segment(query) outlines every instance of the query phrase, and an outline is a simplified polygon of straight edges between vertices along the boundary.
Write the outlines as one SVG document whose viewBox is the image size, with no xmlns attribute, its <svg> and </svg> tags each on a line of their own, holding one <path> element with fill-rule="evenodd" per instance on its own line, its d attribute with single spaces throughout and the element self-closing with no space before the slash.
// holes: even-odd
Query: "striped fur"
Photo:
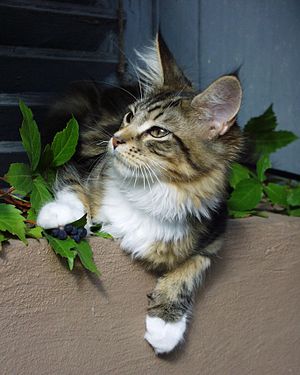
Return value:
<svg viewBox="0 0 300 375">
<path fill-rule="evenodd" d="M 60 212 L 61 196 L 76 199 L 67 206 L 83 204 L 91 222 L 101 222 L 104 228 L 120 241 L 121 247 L 144 264 L 146 268 L 159 272 L 161 276 L 154 291 L 148 295 L 149 303 L 146 338 L 158 354 L 170 351 L 182 340 L 188 318 L 191 312 L 195 290 L 201 285 L 204 273 L 211 263 L 211 259 L 221 247 L 222 239 L 226 226 L 226 196 L 227 178 L 231 163 L 237 159 L 242 147 L 242 137 L 235 120 L 241 101 L 241 88 L 237 78 L 230 76 L 221 77 L 202 93 L 197 93 L 177 65 L 162 39 L 158 37 L 153 48 L 139 55 L 145 66 L 137 69 L 142 77 L 141 92 L 138 86 L 104 90 L 86 83 L 83 88 L 76 87 L 55 106 L 51 114 L 51 121 L 63 122 L 73 113 L 79 120 L 81 127 L 80 144 L 72 165 L 61 171 L 57 188 L 58 192 L 56 202 L 56 211 Z M 42 209 L 38 219 L 40 225 L 47 226 L 47 214 L 49 210 L 46 204 Z M 60 223 L 67 220 L 66 213 Z"/>
</svg>

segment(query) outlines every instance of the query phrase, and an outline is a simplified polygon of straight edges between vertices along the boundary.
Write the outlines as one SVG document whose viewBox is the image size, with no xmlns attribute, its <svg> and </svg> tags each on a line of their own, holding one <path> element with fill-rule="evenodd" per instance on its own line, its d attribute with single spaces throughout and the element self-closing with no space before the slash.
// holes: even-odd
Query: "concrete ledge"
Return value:
<svg viewBox="0 0 300 375">
<path fill-rule="evenodd" d="M 5 246 L 0 256 L 0 336 L 0 374 L 5 375 L 65 374 L 80 375 L 188 374 L 215 375 L 275 375 L 298 374 L 300 367 L 299 343 L 300 333 L 300 287 L 299 283 L 300 249 L 300 219 L 271 215 L 269 219 L 253 218 L 231 221 L 224 248 L 215 264 L 207 275 L 206 286 L 199 293 L 185 345 L 171 355 L 157 358 L 144 339 L 144 321 L 147 303 L 146 293 L 151 291 L 155 284 L 155 277 L 145 271 L 139 264 L 131 262 L 129 257 L 122 253 L 115 242 L 92 238 L 95 260 L 102 272 L 100 281 L 78 266 L 73 274 L 69 272 L 44 241 L 31 240 L 28 248 L 16 240 Z"/>
</svg>

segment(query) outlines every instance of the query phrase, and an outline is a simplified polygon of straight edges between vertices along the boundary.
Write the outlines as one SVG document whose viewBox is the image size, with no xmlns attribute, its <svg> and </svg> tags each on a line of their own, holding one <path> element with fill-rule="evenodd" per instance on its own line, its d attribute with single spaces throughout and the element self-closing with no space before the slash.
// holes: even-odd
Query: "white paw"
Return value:
<svg viewBox="0 0 300 375">
<path fill-rule="evenodd" d="M 38 215 L 37 220 L 37 224 L 45 229 L 50 229 L 59 227 L 75 221 L 81 218 L 84 214 L 83 208 L 81 209 L 72 207 L 59 201 L 54 201 L 43 206 Z"/>
<path fill-rule="evenodd" d="M 184 333 L 186 329 L 186 314 L 178 321 L 174 323 L 167 322 L 160 318 L 147 315 L 146 320 L 146 332 L 144 337 L 154 349 L 156 354 L 167 353 L 173 350 L 183 339 Z"/>
</svg>

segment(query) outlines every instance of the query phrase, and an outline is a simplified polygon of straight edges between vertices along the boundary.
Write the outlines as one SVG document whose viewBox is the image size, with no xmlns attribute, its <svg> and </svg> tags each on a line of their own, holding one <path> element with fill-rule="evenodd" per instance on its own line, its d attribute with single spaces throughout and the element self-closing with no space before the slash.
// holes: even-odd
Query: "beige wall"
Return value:
<svg viewBox="0 0 300 375">
<path fill-rule="evenodd" d="M 210 375 L 283 375 L 300 373 L 299 339 L 300 335 L 300 287 L 299 283 L 300 253 L 300 219 L 272 215 L 269 219 L 255 218 L 231 221 L 224 249 L 208 274 L 205 289 L 199 293 L 192 322 L 184 346 L 171 355 L 158 358 L 143 339 L 144 329 L 144 318 L 147 304 L 146 295 L 154 286 L 155 278 L 146 272 L 120 251 L 116 244 L 108 240 L 95 239 L 91 241 L 94 249 L 96 262 L 103 274 L 99 280 L 77 266 L 75 272 L 70 273 L 44 242 L 30 241 L 28 248 L 16 241 L 5 247 L 0 256 L 0 375 L 66 374 L 79 375 L 106 374 L 127 375 L 193 374 Z"/>
</svg>

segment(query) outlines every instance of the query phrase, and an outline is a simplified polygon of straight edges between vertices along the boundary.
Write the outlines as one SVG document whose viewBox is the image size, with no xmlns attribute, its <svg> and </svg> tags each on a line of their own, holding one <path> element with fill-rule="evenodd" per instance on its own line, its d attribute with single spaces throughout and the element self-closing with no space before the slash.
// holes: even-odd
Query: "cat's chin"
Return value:
<svg viewBox="0 0 300 375">
<path fill-rule="evenodd" d="M 129 165 L 124 161 L 119 159 L 120 158 L 115 158 L 113 163 L 113 167 L 114 171 L 119 175 L 117 176 L 124 178 L 124 179 L 133 178 L 134 176 L 134 167 Z"/>
</svg>

